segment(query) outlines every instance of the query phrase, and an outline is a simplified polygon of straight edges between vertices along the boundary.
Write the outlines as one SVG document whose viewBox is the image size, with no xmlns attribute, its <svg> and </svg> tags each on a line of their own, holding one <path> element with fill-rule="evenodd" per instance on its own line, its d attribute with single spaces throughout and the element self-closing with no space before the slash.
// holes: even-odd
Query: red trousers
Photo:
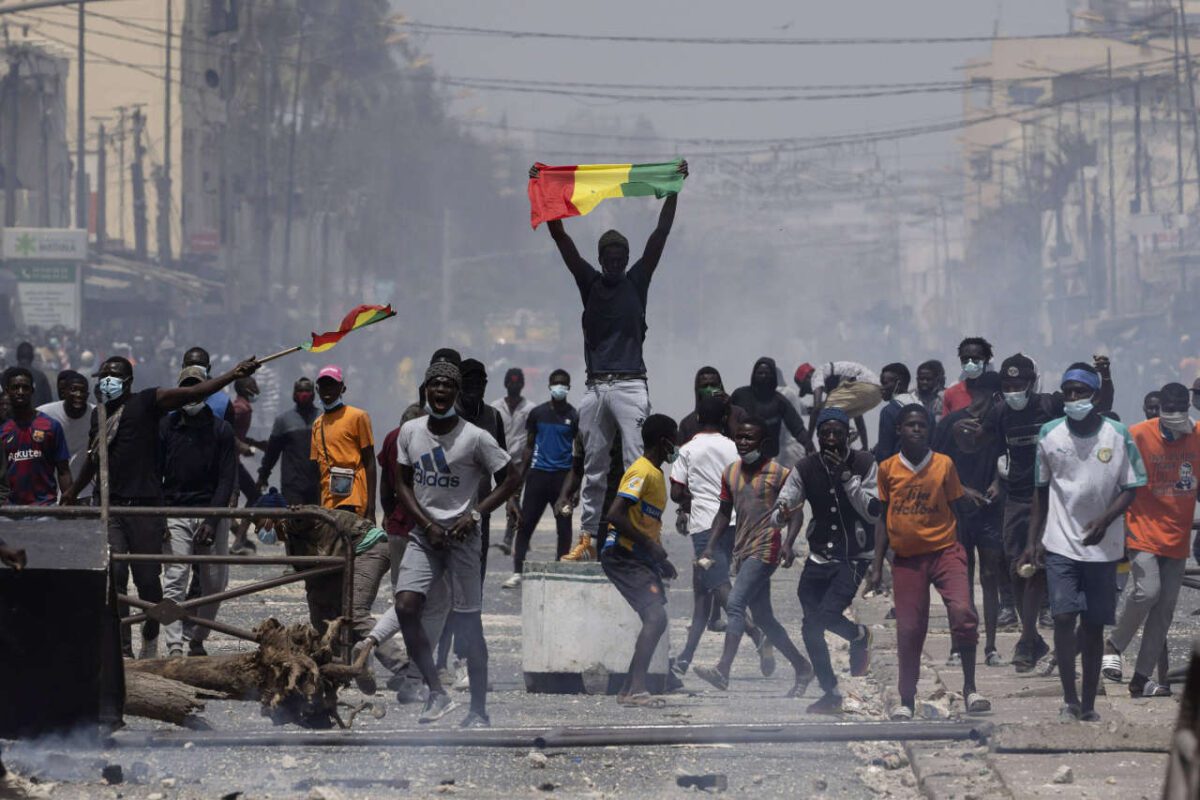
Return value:
<svg viewBox="0 0 1200 800">
<path fill-rule="evenodd" d="M 970 587 L 968 581 L 966 553 L 962 545 L 957 542 L 951 546 L 935 552 L 909 557 L 895 556 L 892 568 L 897 630 L 898 688 L 901 700 L 914 700 L 920 671 L 920 662 L 928 627 L 930 607 L 929 586 L 933 585 L 946 603 L 954 648 L 976 647 L 978 639 L 978 618 L 970 603 Z"/>
</svg>

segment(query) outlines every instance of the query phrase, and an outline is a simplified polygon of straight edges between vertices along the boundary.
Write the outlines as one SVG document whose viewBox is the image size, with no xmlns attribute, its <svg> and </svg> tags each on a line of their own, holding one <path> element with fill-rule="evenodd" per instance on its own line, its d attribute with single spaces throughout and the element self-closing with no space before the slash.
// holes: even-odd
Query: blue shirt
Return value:
<svg viewBox="0 0 1200 800">
<path fill-rule="evenodd" d="M 552 472 L 569 470 L 572 465 L 573 445 L 579 426 L 579 416 L 577 410 L 568 403 L 563 403 L 560 410 L 550 401 L 536 407 L 530 412 L 526 425 L 527 433 L 534 436 L 534 448 L 531 469 Z"/>
</svg>

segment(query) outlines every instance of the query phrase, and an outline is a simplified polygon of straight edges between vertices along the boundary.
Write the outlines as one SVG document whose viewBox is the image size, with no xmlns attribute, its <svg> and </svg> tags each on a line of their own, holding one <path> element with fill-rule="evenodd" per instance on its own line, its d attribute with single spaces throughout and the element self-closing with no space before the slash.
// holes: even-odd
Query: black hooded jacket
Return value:
<svg viewBox="0 0 1200 800">
<path fill-rule="evenodd" d="M 700 379 L 703 374 L 716 374 L 719 381 L 723 382 L 719 374 L 707 369 L 700 369 L 696 374 L 694 381 L 694 389 L 696 406 L 694 410 L 683 418 L 679 423 L 677 437 L 677 444 L 681 446 L 691 440 L 700 430 L 698 415 L 700 400 L 699 390 Z M 746 416 L 746 412 L 738 406 L 731 406 L 727 427 L 727 434 L 732 440 L 736 431 L 737 427 Z"/>
<path fill-rule="evenodd" d="M 746 413 L 763 421 L 767 429 L 762 451 L 765 457 L 774 458 L 779 454 L 781 429 L 784 424 L 795 439 L 803 441 L 807 438 L 803 421 L 794 406 L 778 390 L 778 369 L 773 358 L 763 357 L 756 361 L 751 374 L 751 384 L 737 389 L 732 396 L 732 404 L 743 409 Z M 770 372 L 770 386 L 753 386 L 753 372 L 761 365 L 767 365 Z"/>
</svg>

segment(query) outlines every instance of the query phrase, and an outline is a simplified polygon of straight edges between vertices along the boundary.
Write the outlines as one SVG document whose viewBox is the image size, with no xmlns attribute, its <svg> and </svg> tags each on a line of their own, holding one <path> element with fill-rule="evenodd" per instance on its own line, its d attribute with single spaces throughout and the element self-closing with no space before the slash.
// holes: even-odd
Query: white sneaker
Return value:
<svg viewBox="0 0 1200 800">
<path fill-rule="evenodd" d="M 141 647 L 138 656 L 138 660 L 145 660 L 156 659 L 159 653 L 158 644 L 158 637 L 151 639 L 143 638 Z"/>
<path fill-rule="evenodd" d="M 466 661 L 456 661 L 454 666 L 455 680 L 452 688 L 456 691 L 468 691 L 470 687 L 470 679 Z"/>
<path fill-rule="evenodd" d="M 522 578 L 521 573 L 514 573 L 500 585 L 502 589 L 511 589 L 516 588 L 521 584 Z"/>
</svg>

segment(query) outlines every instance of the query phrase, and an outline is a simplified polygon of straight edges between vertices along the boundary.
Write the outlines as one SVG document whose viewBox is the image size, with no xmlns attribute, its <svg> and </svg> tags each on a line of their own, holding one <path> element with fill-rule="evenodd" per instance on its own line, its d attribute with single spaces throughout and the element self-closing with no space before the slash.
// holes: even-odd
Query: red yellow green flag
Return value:
<svg viewBox="0 0 1200 800">
<path fill-rule="evenodd" d="M 661 198 L 678 193 L 683 187 L 684 175 L 678 171 L 682 160 L 669 162 L 645 164 L 606 164 L 553 166 L 537 163 L 538 176 L 529 180 L 528 191 L 531 207 L 531 223 L 534 230 L 542 222 L 587 214 L 604 199 L 637 196 L 653 196 Z"/>
<path fill-rule="evenodd" d="M 337 330 L 320 334 L 313 332 L 311 342 L 299 346 L 314 353 L 327 351 L 335 346 L 344 336 L 350 332 L 375 323 L 396 315 L 390 304 L 385 306 L 375 305 L 361 305 L 356 307 L 345 316 Z"/>
</svg>

